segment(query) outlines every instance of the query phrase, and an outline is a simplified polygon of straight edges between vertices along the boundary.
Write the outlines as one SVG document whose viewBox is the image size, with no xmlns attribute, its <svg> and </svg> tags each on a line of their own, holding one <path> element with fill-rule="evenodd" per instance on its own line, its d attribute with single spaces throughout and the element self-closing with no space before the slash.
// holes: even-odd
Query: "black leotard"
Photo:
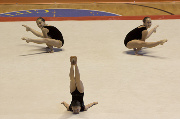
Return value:
<svg viewBox="0 0 180 119">
<path fill-rule="evenodd" d="M 81 105 L 81 110 L 79 111 L 84 111 L 85 108 L 83 99 L 84 93 L 80 93 L 77 89 L 77 87 L 75 91 L 71 93 L 72 97 L 72 101 L 70 102 L 73 102 L 75 100 L 79 101 Z M 73 112 L 72 107 L 70 103 L 69 109 L 71 112 L 72 110 Z"/>
<path fill-rule="evenodd" d="M 62 47 L 64 43 L 64 40 L 62 34 L 56 27 L 52 26 L 44 26 L 44 28 L 46 28 L 50 31 L 46 34 L 53 39 L 58 40 L 60 40 L 62 43 Z"/>
<path fill-rule="evenodd" d="M 130 31 L 126 36 L 124 42 L 125 46 L 127 46 L 127 43 L 132 40 L 138 40 L 142 39 L 142 32 L 143 30 L 147 30 L 148 29 L 144 26 L 140 26 Z"/>
</svg>

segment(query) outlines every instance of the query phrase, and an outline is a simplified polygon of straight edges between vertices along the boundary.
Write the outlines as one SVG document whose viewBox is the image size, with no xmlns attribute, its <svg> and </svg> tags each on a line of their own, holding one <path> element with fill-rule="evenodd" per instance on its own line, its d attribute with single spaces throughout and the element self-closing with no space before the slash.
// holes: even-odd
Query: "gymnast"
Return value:
<svg viewBox="0 0 180 119">
<path fill-rule="evenodd" d="M 63 104 L 67 109 L 67 111 L 71 111 L 75 114 L 79 114 L 80 111 L 87 111 L 88 109 L 89 108 L 93 106 L 94 105 L 98 104 L 98 102 L 94 102 L 89 104 L 85 106 L 84 103 L 83 99 L 84 93 L 84 87 L 82 81 L 80 79 L 80 75 L 79 70 L 77 64 L 77 57 L 75 56 L 71 56 L 70 59 L 71 64 L 70 71 L 70 75 L 69 73 L 70 79 L 70 92 L 72 96 L 72 100 L 70 105 L 63 101 L 61 104 Z M 75 68 L 75 77 L 74 74 L 74 66 Z"/>
<path fill-rule="evenodd" d="M 54 52 L 53 47 L 53 46 L 59 48 L 61 48 L 63 46 L 64 42 L 62 34 L 56 27 L 52 26 L 46 24 L 44 19 L 41 17 L 39 17 L 36 21 L 37 25 L 42 31 L 42 33 L 35 30 L 31 28 L 26 25 L 21 25 L 24 26 L 26 29 L 26 31 L 30 31 L 35 35 L 38 37 L 40 37 L 43 39 L 35 39 L 27 38 L 23 37 L 22 40 L 26 40 L 27 43 L 32 42 L 39 44 L 47 43 L 45 44 L 49 47 L 46 48 L 48 53 L 52 53 Z"/>
<path fill-rule="evenodd" d="M 126 36 L 124 42 L 125 46 L 130 49 L 134 49 L 135 53 L 135 55 L 142 55 L 137 53 L 142 49 L 140 48 L 144 47 L 151 48 L 159 45 L 163 45 L 166 41 L 167 43 L 167 39 L 162 40 L 155 42 L 146 42 L 145 40 L 151 36 L 153 32 L 155 33 L 158 26 L 159 28 L 159 25 L 157 25 L 148 32 L 147 29 L 151 27 L 152 24 L 151 19 L 150 17 L 145 17 L 143 20 L 143 25 L 141 25 L 138 27 L 129 32 Z"/>
</svg>

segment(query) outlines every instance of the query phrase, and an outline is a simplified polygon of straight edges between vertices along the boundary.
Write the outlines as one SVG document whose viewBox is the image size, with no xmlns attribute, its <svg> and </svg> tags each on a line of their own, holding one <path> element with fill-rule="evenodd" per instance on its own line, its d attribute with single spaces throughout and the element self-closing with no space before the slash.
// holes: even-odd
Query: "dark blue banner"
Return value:
<svg viewBox="0 0 180 119">
<path fill-rule="evenodd" d="M 99 11 L 88 10 L 76 9 L 40 9 L 38 10 L 32 10 L 18 11 L 6 13 L 0 14 L 0 17 L 77 17 L 94 16 L 122 16 L 120 15 L 119 15 L 111 13 Z"/>
</svg>

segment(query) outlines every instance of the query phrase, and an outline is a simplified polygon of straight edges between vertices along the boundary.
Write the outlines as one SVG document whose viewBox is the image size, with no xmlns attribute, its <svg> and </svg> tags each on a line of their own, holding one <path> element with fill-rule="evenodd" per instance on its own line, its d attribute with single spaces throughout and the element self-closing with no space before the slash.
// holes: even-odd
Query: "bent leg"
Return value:
<svg viewBox="0 0 180 119">
<path fill-rule="evenodd" d="M 47 34 L 47 30 L 46 29 L 42 29 L 42 33 L 44 38 L 49 38 Z M 53 50 L 53 46 L 52 46 L 47 43 L 45 44 L 49 47 L 47 47 L 47 52 L 52 52 Z"/>
<path fill-rule="evenodd" d="M 84 87 L 82 81 L 80 79 L 80 75 L 79 70 L 77 64 L 75 66 L 75 76 L 76 86 L 79 92 L 82 93 L 84 92 Z"/>
<path fill-rule="evenodd" d="M 58 48 L 62 47 L 62 42 L 60 40 L 52 39 L 49 37 L 48 36 L 46 28 L 44 29 L 42 29 L 42 31 L 44 38 L 48 38 L 48 42 L 46 44 L 51 50 L 51 47 L 53 46 L 58 47 Z M 50 48 L 49 46 L 51 46 Z"/>
<path fill-rule="evenodd" d="M 47 44 L 51 46 L 58 47 L 56 48 L 61 48 L 62 46 L 62 42 L 60 40 L 50 39 L 48 37 L 48 41 Z"/>
<path fill-rule="evenodd" d="M 69 73 L 70 79 L 70 92 L 71 94 L 74 90 L 75 92 L 76 86 L 76 84 L 74 76 L 74 70 L 73 65 L 71 65 L 70 70 L 70 75 Z"/>
</svg>

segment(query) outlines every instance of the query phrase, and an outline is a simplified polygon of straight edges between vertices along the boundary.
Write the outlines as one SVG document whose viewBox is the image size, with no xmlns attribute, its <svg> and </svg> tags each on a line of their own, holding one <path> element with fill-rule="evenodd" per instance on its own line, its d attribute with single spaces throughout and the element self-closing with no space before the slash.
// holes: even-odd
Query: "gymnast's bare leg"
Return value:
<svg viewBox="0 0 180 119">
<path fill-rule="evenodd" d="M 155 42 L 146 42 L 146 39 L 150 37 L 154 31 L 155 34 L 157 27 L 159 27 L 159 25 L 157 25 L 148 32 L 147 29 L 151 27 L 152 23 L 151 22 L 151 18 L 147 17 L 146 16 L 143 20 L 143 25 L 141 25 L 138 27 L 129 32 L 126 37 L 124 41 L 125 44 L 127 48 L 132 49 L 134 49 L 135 55 L 142 55 L 138 53 L 141 49 L 143 47 L 145 47 L 150 48 L 155 47 L 159 45 L 163 45 L 166 41 L 167 43 L 167 39 L 162 40 Z M 136 39 L 139 38 L 141 39 Z"/>
</svg>

